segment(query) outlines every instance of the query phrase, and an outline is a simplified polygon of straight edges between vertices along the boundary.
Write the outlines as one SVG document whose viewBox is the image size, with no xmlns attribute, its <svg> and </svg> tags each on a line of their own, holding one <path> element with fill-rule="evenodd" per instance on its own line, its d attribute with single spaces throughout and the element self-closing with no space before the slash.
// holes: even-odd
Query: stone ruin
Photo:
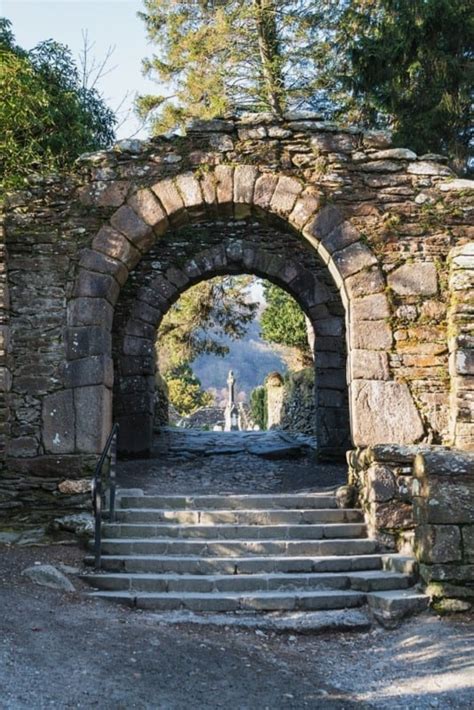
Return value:
<svg viewBox="0 0 474 710">
<path fill-rule="evenodd" d="M 287 290 L 303 308 L 315 333 L 316 431 L 321 457 L 342 457 L 348 450 L 351 469 L 373 521 L 398 546 L 410 508 L 410 528 L 427 565 L 459 587 L 474 565 L 473 517 L 452 503 L 452 496 L 473 498 L 474 402 L 474 271 L 473 182 L 457 178 L 440 155 L 417 156 L 410 150 L 392 147 L 390 134 L 321 122 L 317 116 L 292 113 L 279 120 L 263 113 L 232 119 L 194 122 L 184 137 L 121 141 L 111 150 L 82 156 L 71 175 L 32 176 L 24 190 L 8 196 L 3 219 L 1 293 L 0 514 L 5 525 L 43 520 L 87 506 L 88 477 L 114 421 L 120 422 L 120 452 L 146 456 L 152 443 L 155 400 L 155 336 L 163 315 L 189 286 L 217 275 L 247 273 L 267 279 Z M 382 525 L 372 508 L 392 501 L 401 513 Z M 437 492 L 450 489 L 450 496 L 433 494 L 430 482 L 416 478 L 421 470 L 428 480 L 433 472 Z M 389 477 L 390 499 L 380 499 L 380 485 Z M 445 464 L 463 456 L 463 466 Z"/>
</svg>

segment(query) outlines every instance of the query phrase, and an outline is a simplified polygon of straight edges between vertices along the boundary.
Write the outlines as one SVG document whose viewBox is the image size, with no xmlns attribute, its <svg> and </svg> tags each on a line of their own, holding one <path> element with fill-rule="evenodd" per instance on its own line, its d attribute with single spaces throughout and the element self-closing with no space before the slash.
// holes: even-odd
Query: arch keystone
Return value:
<svg viewBox="0 0 474 710">
<path fill-rule="evenodd" d="M 233 174 L 234 170 L 231 166 L 223 165 L 219 165 L 215 167 L 216 189 L 217 200 L 219 204 L 230 204 L 233 200 Z"/>
<path fill-rule="evenodd" d="M 254 187 L 256 181 L 259 174 L 257 167 L 245 165 L 235 167 L 234 176 L 234 187 L 233 198 L 235 203 L 248 205 L 252 204 Z"/>
</svg>

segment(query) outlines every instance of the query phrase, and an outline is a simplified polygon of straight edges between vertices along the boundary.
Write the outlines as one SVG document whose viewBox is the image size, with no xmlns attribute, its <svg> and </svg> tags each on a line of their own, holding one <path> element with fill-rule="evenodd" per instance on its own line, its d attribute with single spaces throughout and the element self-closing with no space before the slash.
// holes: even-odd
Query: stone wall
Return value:
<svg viewBox="0 0 474 710">
<path fill-rule="evenodd" d="M 416 480 L 414 491 L 415 543 L 415 552 L 420 565 L 420 573 L 430 595 L 436 598 L 443 597 L 463 598 L 469 601 L 474 602 L 474 455 L 458 451 L 442 450 L 421 451 L 416 457 L 414 463 L 414 473 Z"/>
<path fill-rule="evenodd" d="M 306 368 L 296 372 L 289 372 L 285 378 L 285 393 L 282 410 L 280 428 L 287 431 L 304 433 L 312 436 L 316 435 L 315 425 L 316 415 L 315 374 L 314 368 Z"/>
<path fill-rule="evenodd" d="M 0 474 L 0 511 L 18 517 L 81 505 L 83 500 L 62 492 L 62 481 L 82 477 L 101 449 L 115 417 L 133 446 L 142 432 L 145 449 L 152 437 L 154 410 L 154 342 L 157 326 L 168 308 L 189 285 L 221 273 L 252 273 L 269 279 L 288 290 L 302 306 L 314 328 L 318 439 L 328 447 L 347 448 L 350 407 L 352 440 L 355 445 L 434 443 L 474 448 L 472 432 L 472 371 L 469 292 L 473 257 L 472 182 L 457 180 L 441 156 L 422 156 L 391 146 L 390 134 L 324 124 L 316 116 L 290 114 L 280 120 L 264 114 L 223 121 L 195 122 L 184 137 L 119 142 L 113 149 L 81 157 L 73 174 L 31 178 L 23 191 L 8 196 L 1 244 L 0 447 L 4 444 L 4 466 Z"/>
<path fill-rule="evenodd" d="M 273 372 L 268 375 L 264 384 L 266 391 L 266 404 L 267 414 L 266 419 L 267 425 L 267 429 L 280 428 L 282 417 L 282 412 L 285 394 L 285 385 L 284 378 L 277 372 Z"/>
<path fill-rule="evenodd" d="M 307 368 L 294 372 L 287 372 L 284 378 L 278 373 L 272 373 L 266 378 L 265 385 L 267 396 L 267 429 L 277 428 L 291 432 L 299 432 L 314 436 L 316 432 L 316 408 L 315 377 L 314 368 Z"/>
<path fill-rule="evenodd" d="M 357 488 L 358 501 L 364 511 L 369 534 L 379 540 L 386 548 L 407 554 L 414 554 L 419 562 L 420 574 L 429 594 L 435 598 L 448 597 L 474 599 L 474 454 L 438 446 L 377 446 L 348 453 L 349 483 Z"/>
<path fill-rule="evenodd" d="M 451 380 L 451 405 L 450 416 L 451 438 L 455 446 L 469 450 L 473 448 L 474 434 L 474 331 L 473 327 L 474 317 L 474 242 L 453 249 L 450 255 L 450 278 L 449 283 L 450 299 L 448 318 L 449 365 Z"/>
<path fill-rule="evenodd" d="M 416 456 L 425 446 L 414 446 L 378 445 L 373 447 L 348 452 L 349 476 L 349 483 L 357 488 L 359 502 L 364 510 L 369 535 L 376 538 L 387 548 L 403 552 L 413 553 L 415 520 L 413 505 L 414 487 L 413 464 Z"/>
</svg>

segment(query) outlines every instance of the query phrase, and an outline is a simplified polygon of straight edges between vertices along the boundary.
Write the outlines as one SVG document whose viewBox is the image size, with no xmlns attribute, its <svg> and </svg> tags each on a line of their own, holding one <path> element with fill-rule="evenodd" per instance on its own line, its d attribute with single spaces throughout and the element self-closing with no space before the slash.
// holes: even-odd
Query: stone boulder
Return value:
<svg viewBox="0 0 474 710">
<path fill-rule="evenodd" d="M 67 577 L 54 566 L 46 564 L 47 565 L 34 565 L 22 571 L 22 575 L 27 577 L 33 582 L 39 585 L 70 592 L 75 592 L 75 587 Z"/>
<path fill-rule="evenodd" d="M 60 518 L 56 518 L 53 525 L 53 528 L 58 531 L 64 531 L 73 533 L 79 537 L 84 537 L 88 538 L 94 535 L 94 519 L 91 514 L 84 512 L 82 513 L 66 515 Z"/>
</svg>

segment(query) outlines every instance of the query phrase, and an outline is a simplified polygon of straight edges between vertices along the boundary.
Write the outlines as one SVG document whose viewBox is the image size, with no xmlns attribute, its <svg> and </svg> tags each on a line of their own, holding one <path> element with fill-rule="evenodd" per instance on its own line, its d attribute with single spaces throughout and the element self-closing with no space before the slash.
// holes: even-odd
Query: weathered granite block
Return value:
<svg viewBox="0 0 474 710">
<path fill-rule="evenodd" d="M 350 360 L 351 374 L 352 379 L 390 380 L 390 375 L 388 356 L 386 352 L 369 350 L 354 349 L 351 354 Z"/>
<path fill-rule="evenodd" d="M 438 290 L 437 273 L 434 263 L 425 263 L 409 263 L 405 264 L 389 274 L 388 279 L 388 284 L 391 289 L 399 295 L 404 296 L 418 295 L 423 296 L 431 296 L 436 295 Z"/>
<path fill-rule="evenodd" d="M 424 428 L 419 414 L 415 406 L 409 391 L 407 385 L 395 382 L 356 380 L 351 384 L 351 392 L 354 430 L 353 434 L 354 442 L 359 446 L 369 446 L 381 443 L 411 443 L 420 439 L 424 433 Z"/>
<path fill-rule="evenodd" d="M 474 563 L 474 525 L 466 525 L 461 527 L 462 535 L 462 540 L 463 558 L 465 562 Z"/>
<path fill-rule="evenodd" d="M 104 384 L 108 387 L 112 387 L 114 374 L 113 369 L 113 362 L 111 358 L 103 355 L 94 355 L 86 358 L 77 359 L 65 364 L 63 377 L 65 388 L 71 388 L 82 387 L 90 385 L 97 385 Z"/>
<path fill-rule="evenodd" d="M 461 545 L 461 532 L 459 527 L 455 525 L 417 525 L 415 532 L 415 544 L 418 558 L 422 563 L 429 564 L 433 564 L 455 562 L 461 562 L 462 558 Z"/>
<path fill-rule="evenodd" d="M 76 422 L 76 450 L 86 453 L 101 453 L 111 429 L 112 421 L 112 391 L 103 385 L 91 386 L 79 387 L 74 390 L 74 406 Z"/>
<path fill-rule="evenodd" d="M 72 390 L 68 389 L 46 396 L 43 400 L 42 418 L 43 432 L 43 444 L 46 453 L 60 454 L 73 453 L 75 449 L 75 426 L 73 396 Z"/>
</svg>

